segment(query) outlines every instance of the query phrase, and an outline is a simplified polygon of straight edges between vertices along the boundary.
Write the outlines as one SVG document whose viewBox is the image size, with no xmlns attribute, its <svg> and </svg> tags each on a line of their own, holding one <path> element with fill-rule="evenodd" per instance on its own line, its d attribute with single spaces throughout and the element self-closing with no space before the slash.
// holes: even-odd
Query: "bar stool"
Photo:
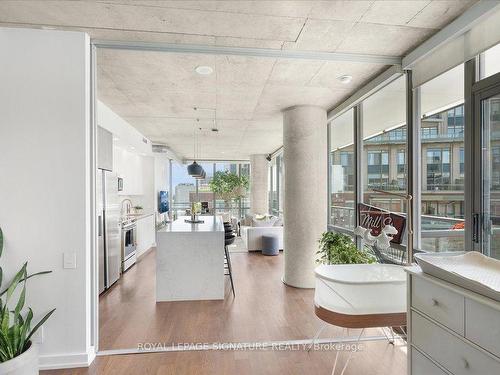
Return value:
<svg viewBox="0 0 500 375">
<path fill-rule="evenodd" d="M 225 243 L 224 247 L 225 255 L 225 262 L 224 269 L 228 271 L 226 275 L 230 277 L 231 286 L 233 294 L 233 296 L 235 296 L 235 292 L 233 280 L 232 275 L 232 269 L 230 257 L 228 249 L 228 246 L 234 243 L 236 236 L 234 235 L 232 226 L 228 227 L 225 227 Z"/>
</svg>

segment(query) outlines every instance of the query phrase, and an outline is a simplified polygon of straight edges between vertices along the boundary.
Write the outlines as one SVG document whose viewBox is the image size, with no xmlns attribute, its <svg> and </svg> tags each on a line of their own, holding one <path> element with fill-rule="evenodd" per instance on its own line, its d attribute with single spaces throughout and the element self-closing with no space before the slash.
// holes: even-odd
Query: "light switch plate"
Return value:
<svg viewBox="0 0 500 375">
<path fill-rule="evenodd" d="M 63 268 L 66 269 L 75 269 L 77 268 L 76 261 L 76 253 L 74 252 L 65 252 L 63 255 Z"/>
</svg>

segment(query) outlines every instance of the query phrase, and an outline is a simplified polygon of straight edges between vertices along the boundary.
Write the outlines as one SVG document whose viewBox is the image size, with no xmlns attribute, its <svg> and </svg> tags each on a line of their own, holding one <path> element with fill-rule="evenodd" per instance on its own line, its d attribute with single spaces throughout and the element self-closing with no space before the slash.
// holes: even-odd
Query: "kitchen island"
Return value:
<svg viewBox="0 0 500 375">
<path fill-rule="evenodd" d="M 195 224 L 184 222 L 189 216 L 181 217 L 157 231 L 156 268 L 156 301 L 216 300 L 224 298 L 224 226 L 221 217 L 207 216 L 201 216 L 202 223 Z"/>
</svg>

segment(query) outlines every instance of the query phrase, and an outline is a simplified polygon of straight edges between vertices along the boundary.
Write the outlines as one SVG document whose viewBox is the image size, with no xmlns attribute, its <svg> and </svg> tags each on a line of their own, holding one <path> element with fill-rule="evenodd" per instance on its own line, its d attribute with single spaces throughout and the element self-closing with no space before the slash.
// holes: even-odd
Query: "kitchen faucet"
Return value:
<svg viewBox="0 0 500 375">
<path fill-rule="evenodd" d="M 126 198 L 121 203 L 121 216 L 123 216 L 123 213 L 124 203 L 126 203 L 126 214 L 129 215 L 131 211 L 132 205 L 132 201 L 130 199 Z"/>
</svg>

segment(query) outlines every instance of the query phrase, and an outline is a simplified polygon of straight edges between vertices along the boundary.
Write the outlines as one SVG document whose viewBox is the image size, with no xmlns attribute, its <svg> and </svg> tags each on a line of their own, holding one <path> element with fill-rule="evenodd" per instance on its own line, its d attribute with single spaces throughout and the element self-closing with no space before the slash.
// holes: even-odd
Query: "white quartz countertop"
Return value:
<svg viewBox="0 0 500 375">
<path fill-rule="evenodd" d="M 223 222 L 221 217 L 207 216 L 200 216 L 199 219 L 205 221 L 202 223 L 196 223 L 198 224 L 184 222 L 191 217 L 188 216 L 181 216 L 176 220 L 162 228 L 158 230 L 158 234 L 165 233 L 186 233 L 191 232 L 195 233 L 202 232 L 224 232 L 224 227 Z"/>
</svg>

